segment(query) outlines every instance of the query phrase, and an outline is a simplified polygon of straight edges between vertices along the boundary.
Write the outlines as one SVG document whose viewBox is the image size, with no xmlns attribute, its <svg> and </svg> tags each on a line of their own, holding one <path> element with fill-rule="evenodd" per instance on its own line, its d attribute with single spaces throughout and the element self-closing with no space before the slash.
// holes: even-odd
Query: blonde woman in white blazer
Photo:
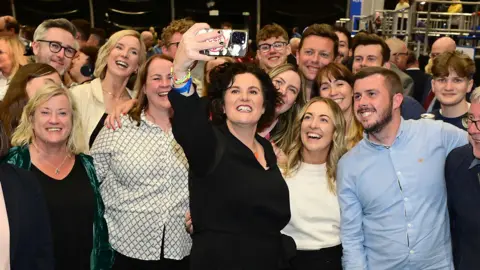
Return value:
<svg viewBox="0 0 480 270">
<path fill-rule="evenodd" d="M 138 69 L 146 60 L 146 51 L 145 46 L 138 32 L 133 30 L 123 30 L 115 33 L 109 38 L 108 42 L 100 48 L 95 66 L 94 76 L 97 78 L 88 83 L 77 86 L 70 89 L 75 100 L 78 106 L 84 129 L 86 136 L 86 141 L 91 145 L 103 125 L 104 115 L 112 113 L 116 106 L 134 97 L 133 91 L 129 90 L 126 86 L 132 74 L 136 73 Z"/>
</svg>

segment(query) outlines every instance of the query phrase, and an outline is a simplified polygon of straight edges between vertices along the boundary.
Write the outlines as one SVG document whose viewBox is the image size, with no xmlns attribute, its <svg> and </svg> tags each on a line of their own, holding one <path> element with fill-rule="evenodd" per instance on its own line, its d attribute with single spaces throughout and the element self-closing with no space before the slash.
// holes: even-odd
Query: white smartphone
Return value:
<svg viewBox="0 0 480 270">
<path fill-rule="evenodd" d="M 244 30 L 218 29 L 203 29 L 198 32 L 198 34 L 206 33 L 214 31 L 220 31 L 222 32 L 220 37 L 206 41 L 212 42 L 216 42 L 221 41 L 225 44 L 221 47 L 205 50 L 200 51 L 200 53 L 211 56 L 220 56 L 241 57 L 245 56 L 247 52 L 248 48 L 248 32 Z"/>
</svg>

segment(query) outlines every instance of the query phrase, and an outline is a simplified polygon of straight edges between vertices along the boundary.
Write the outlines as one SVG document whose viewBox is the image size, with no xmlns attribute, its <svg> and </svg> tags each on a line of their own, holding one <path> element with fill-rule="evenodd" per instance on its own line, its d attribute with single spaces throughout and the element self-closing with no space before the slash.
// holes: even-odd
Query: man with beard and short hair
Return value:
<svg viewBox="0 0 480 270">
<path fill-rule="evenodd" d="M 343 269 L 439 269 L 452 270 L 453 266 L 443 164 L 450 151 L 469 142 L 466 132 L 444 122 L 424 119 L 418 120 L 404 120 L 400 114 L 400 108 L 403 98 L 403 90 L 399 77 L 393 71 L 380 67 L 368 67 L 359 71 L 355 76 L 354 89 L 354 108 L 355 116 L 365 129 L 364 139 L 342 157 L 338 164 L 337 175 L 337 195 L 339 199 L 341 218 L 341 240 L 343 248 Z"/>
<path fill-rule="evenodd" d="M 451 228 L 454 266 L 456 270 L 465 270 L 478 269 L 480 262 L 480 217 L 477 212 L 480 206 L 480 116 L 480 88 L 476 88 L 471 95 L 471 105 L 464 122 L 466 123 L 469 135 L 470 143 L 454 150 L 447 157 L 445 168 L 445 174 L 447 193 L 447 198 Z"/>
<path fill-rule="evenodd" d="M 51 19 L 43 21 L 36 29 L 34 35 L 34 40 L 32 43 L 32 47 L 36 62 L 48 64 L 55 68 L 62 77 L 67 69 L 69 68 L 72 60 L 75 56 L 78 48 L 78 44 L 75 38 L 77 31 L 74 25 L 66 19 L 60 18 L 62 19 Z"/>
<path fill-rule="evenodd" d="M 288 34 L 284 28 L 279 25 L 274 23 L 266 25 L 259 31 L 256 37 L 256 41 L 258 50 L 257 52 L 257 56 L 259 67 L 268 72 L 272 69 L 282 64 L 286 63 L 288 55 L 291 53 L 291 48 L 288 42 Z"/>
<path fill-rule="evenodd" d="M 318 90 L 318 86 L 315 85 L 315 81 L 319 70 L 330 63 L 334 61 L 338 54 L 339 40 L 332 27 L 326 24 L 314 24 L 306 28 L 302 35 L 302 36 L 297 54 L 297 61 L 298 67 L 306 82 L 306 94 L 308 99 L 319 95 Z"/>
</svg>

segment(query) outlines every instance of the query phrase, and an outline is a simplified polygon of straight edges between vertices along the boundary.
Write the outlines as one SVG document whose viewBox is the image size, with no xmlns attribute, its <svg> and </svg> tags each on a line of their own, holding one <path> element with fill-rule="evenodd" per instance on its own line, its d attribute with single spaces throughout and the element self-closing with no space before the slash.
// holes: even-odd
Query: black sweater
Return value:
<svg viewBox="0 0 480 270">
<path fill-rule="evenodd" d="M 172 123 L 172 129 L 176 140 L 183 148 L 190 166 L 189 188 L 190 192 L 190 206 L 194 229 L 191 257 L 191 269 L 220 270 L 242 269 L 247 270 L 274 270 L 281 269 L 291 256 L 295 249 L 295 244 L 291 238 L 281 235 L 281 231 L 289 221 L 290 217 L 289 195 L 288 188 L 276 164 L 276 158 L 271 145 L 267 140 L 257 135 L 256 140 L 263 146 L 269 170 L 265 170 L 256 159 L 251 150 L 231 134 L 227 126 L 213 126 L 208 119 L 205 108 L 197 95 L 186 97 L 174 91 L 170 91 L 169 98 L 175 112 Z"/>
</svg>

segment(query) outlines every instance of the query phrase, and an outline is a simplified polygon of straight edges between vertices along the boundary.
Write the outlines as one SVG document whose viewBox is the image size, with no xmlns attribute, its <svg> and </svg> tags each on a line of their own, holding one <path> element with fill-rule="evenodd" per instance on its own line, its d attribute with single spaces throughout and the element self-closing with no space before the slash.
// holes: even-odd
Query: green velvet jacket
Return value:
<svg viewBox="0 0 480 270">
<path fill-rule="evenodd" d="M 107 223 L 104 217 L 104 205 L 99 188 L 99 184 L 94 166 L 92 157 L 82 154 L 79 155 L 79 156 L 88 176 L 91 185 L 93 189 L 96 202 L 95 203 L 94 223 L 93 226 L 94 230 L 93 239 L 93 248 L 90 261 L 90 268 L 93 270 L 110 270 L 113 264 L 115 253 L 109 244 Z M 29 150 L 27 146 L 15 147 L 10 150 L 6 157 L 1 160 L 0 163 L 7 163 L 23 169 L 30 170 L 31 168 L 31 162 Z"/>
</svg>

